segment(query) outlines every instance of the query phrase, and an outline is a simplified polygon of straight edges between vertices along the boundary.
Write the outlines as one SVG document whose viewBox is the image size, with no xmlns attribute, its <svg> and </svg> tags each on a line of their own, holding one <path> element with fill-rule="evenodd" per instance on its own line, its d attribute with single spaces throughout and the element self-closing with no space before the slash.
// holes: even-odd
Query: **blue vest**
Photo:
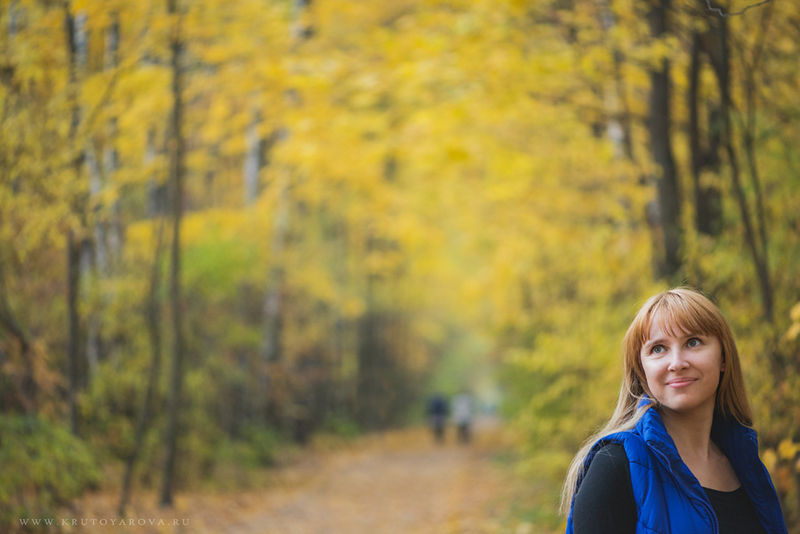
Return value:
<svg viewBox="0 0 800 534">
<path fill-rule="evenodd" d="M 616 433 L 602 438 L 593 446 L 584 463 L 584 474 L 595 455 L 606 443 L 615 442 L 623 445 L 629 461 L 633 493 L 638 515 L 636 534 L 719 534 L 718 520 L 712 506 L 699 482 L 680 457 L 674 442 L 668 433 L 658 412 L 648 408 L 633 430 Z M 768 534 L 786 534 L 787 530 L 777 495 L 766 468 L 759 459 L 756 432 L 734 421 L 715 416 L 711 434 L 714 441 L 726 455 L 751 500 L 758 518 Z M 572 513 L 570 509 L 566 533 L 573 534 Z"/>
</svg>

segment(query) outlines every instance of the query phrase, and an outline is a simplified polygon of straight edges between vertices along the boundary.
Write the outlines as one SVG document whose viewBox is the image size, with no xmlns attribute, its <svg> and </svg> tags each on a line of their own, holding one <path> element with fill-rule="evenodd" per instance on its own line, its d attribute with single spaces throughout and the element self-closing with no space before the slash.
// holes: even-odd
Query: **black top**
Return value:
<svg viewBox="0 0 800 534">
<path fill-rule="evenodd" d="M 623 446 L 617 443 L 609 443 L 600 449 L 593 459 L 576 496 L 573 508 L 573 526 L 574 534 L 635 534 L 637 519 L 628 459 Z M 767 534 L 758 520 L 754 508 L 743 486 L 731 492 L 725 492 L 704 488 L 719 522 L 719 534 Z"/>
</svg>

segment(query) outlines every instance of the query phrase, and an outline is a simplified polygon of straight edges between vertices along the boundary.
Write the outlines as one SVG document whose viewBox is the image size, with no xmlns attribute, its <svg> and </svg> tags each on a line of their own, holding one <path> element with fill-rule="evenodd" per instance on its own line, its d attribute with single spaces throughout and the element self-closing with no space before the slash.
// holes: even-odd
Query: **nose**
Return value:
<svg viewBox="0 0 800 534">
<path fill-rule="evenodd" d="M 668 370 L 673 371 L 684 369 L 689 366 L 682 349 L 676 349 L 671 352 Z"/>
</svg>

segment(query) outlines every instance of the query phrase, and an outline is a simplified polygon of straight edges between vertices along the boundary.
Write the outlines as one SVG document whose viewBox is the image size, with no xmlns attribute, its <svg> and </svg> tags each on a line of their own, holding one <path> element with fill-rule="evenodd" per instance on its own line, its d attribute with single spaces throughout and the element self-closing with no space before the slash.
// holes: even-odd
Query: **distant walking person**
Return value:
<svg viewBox="0 0 800 534">
<path fill-rule="evenodd" d="M 452 403 L 452 408 L 453 418 L 458 430 L 458 439 L 460 443 L 468 443 L 471 439 L 471 428 L 473 409 L 473 403 L 471 394 L 463 392 L 454 397 Z"/>
<path fill-rule="evenodd" d="M 437 443 L 443 443 L 446 419 L 448 406 L 447 405 L 447 401 L 443 395 L 439 393 L 435 393 L 430 399 L 428 405 L 428 414 L 431 427 L 435 439 Z"/>
</svg>

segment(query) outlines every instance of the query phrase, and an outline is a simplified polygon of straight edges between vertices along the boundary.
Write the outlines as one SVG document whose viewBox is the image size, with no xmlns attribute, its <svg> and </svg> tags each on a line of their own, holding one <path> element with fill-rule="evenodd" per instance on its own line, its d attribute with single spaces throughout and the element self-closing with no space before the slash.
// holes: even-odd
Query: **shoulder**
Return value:
<svg viewBox="0 0 800 534">
<path fill-rule="evenodd" d="M 603 437 L 596 443 L 587 457 L 587 463 L 584 468 L 588 468 L 588 461 L 592 461 L 599 452 L 611 445 L 615 446 L 605 452 L 606 455 L 613 451 L 621 448 L 627 456 L 627 459 L 636 463 L 647 463 L 650 456 L 650 449 L 645 440 L 639 433 L 633 430 L 619 432 Z"/>
<path fill-rule="evenodd" d="M 597 493 L 598 495 L 591 498 L 604 500 L 609 499 L 613 500 L 622 495 L 633 495 L 629 462 L 627 454 L 622 444 L 615 442 L 610 442 L 601 445 L 589 464 L 583 479 L 576 499 Z"/>
<path fill-rule="evenodd" d="M 630 482 L 630 472 L 628 456 L 624 444 L 614 441 L 599 444 L 586 473 L 587 478 L 590 471 L 605 476 L 619 476 L 624 475 Z"/>
<path fill-rule="evenodd" d="M 574 532 L 585 532 L 614 533 L 633 532 L 637 515 L 627 454 L 622 444 L 617 442 L 600 443 L 576 495 L 573 507 Z"/>
</svg>

